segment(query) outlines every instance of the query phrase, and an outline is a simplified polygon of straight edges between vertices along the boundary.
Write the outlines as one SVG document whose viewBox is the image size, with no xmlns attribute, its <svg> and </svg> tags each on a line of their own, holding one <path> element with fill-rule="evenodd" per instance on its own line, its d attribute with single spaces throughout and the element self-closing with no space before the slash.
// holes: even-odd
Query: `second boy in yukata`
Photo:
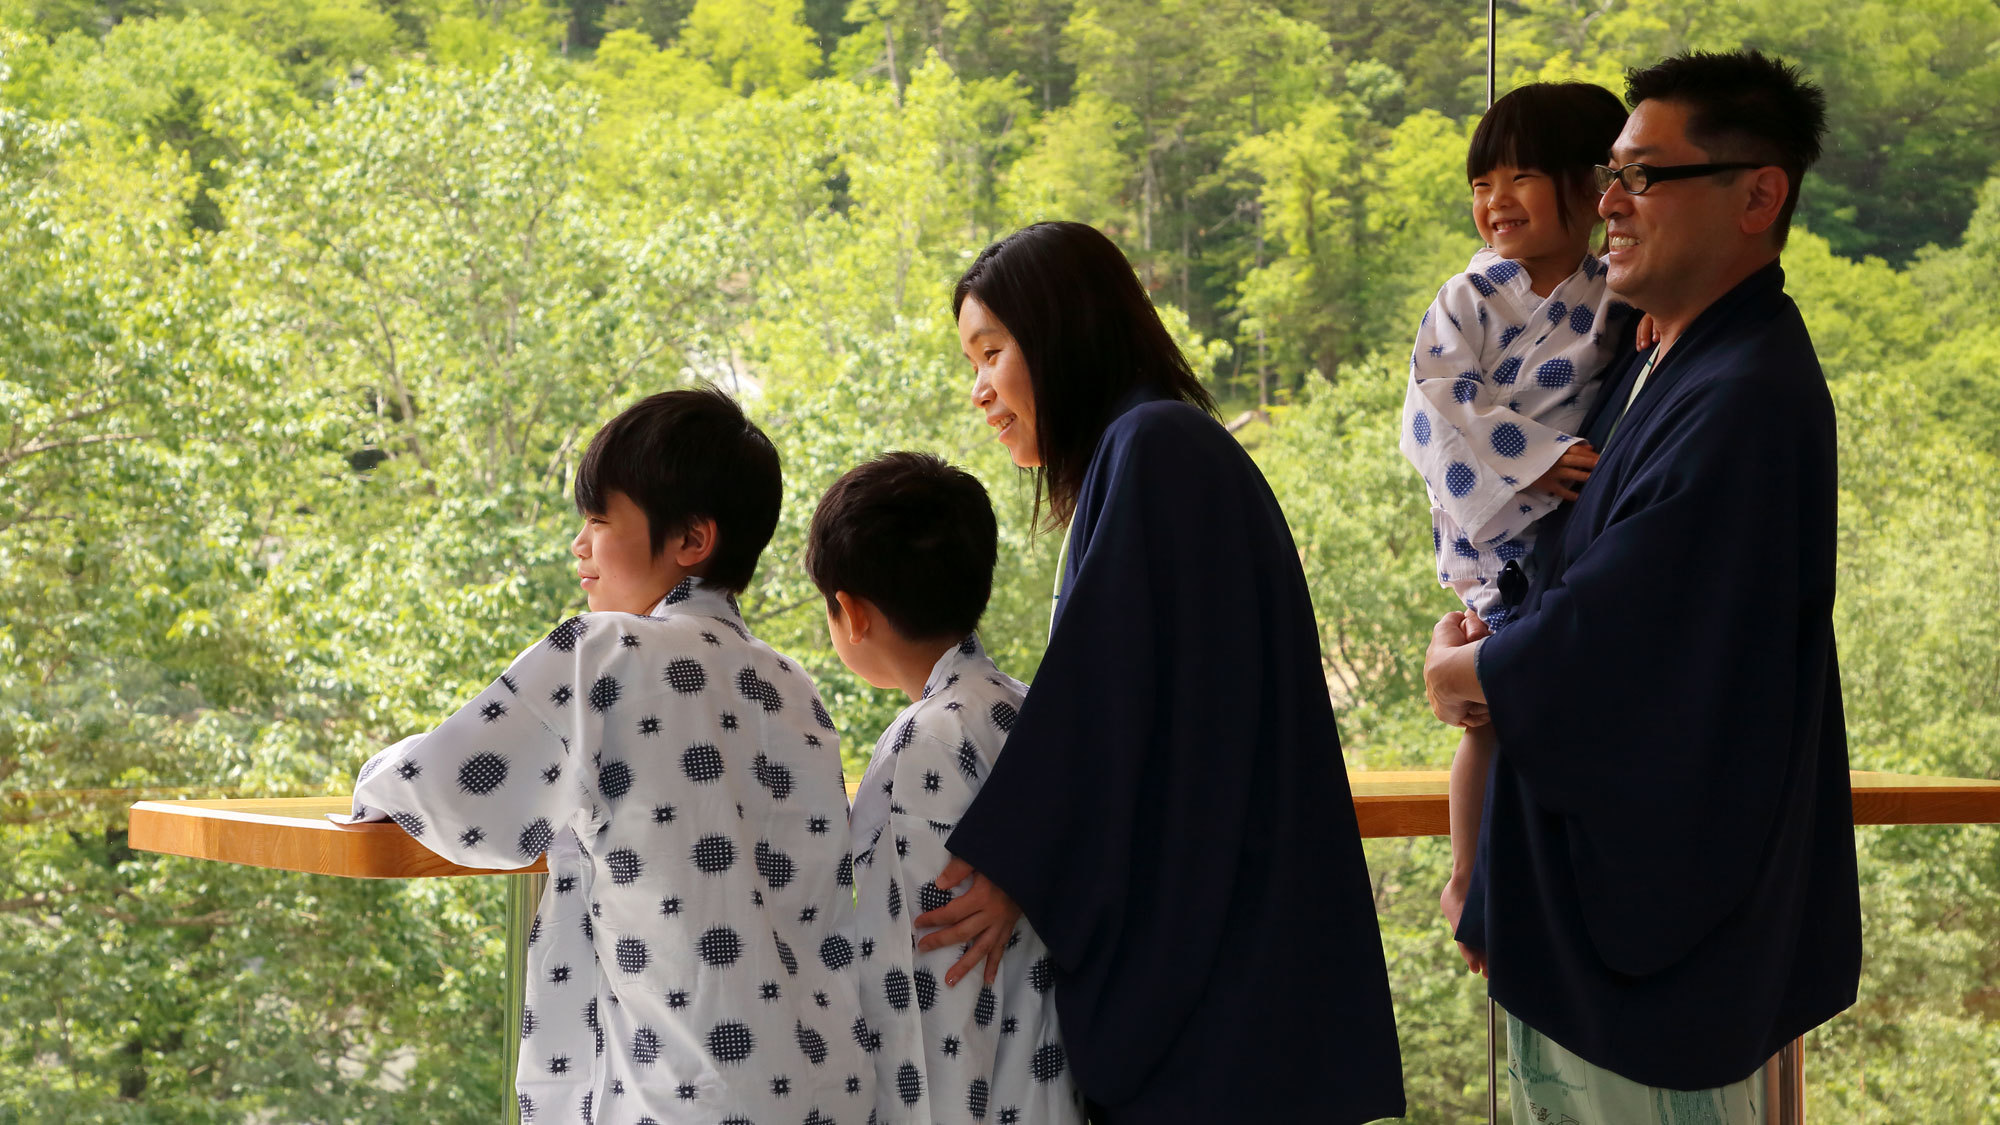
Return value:
<svg viewBox="0 0 2000 1125">
<path fill-rule="evenodd" d="M 586 522 L 571 546 L 591 612 L 565 621 L 435 731 L 406 739 L 373 757 L 359 772 L 353 818 L 390 821 L 451 862 L 486 868 L 520 868 L 547 852 L 550 878 L 526 949 L 527 993 L 516 1082 L 522 1121 L 594 1123 L 863 1122 L 872 1106 L 873 1067 L 850 1032 L 856 1011 L 848 818 L 833 725 L 807 677 L 747 631 L 736 603 L 776 525 L 780 498 L 779 459 L 770 442 L 725 394 L 707 389 L 656 394 L 621 414 L 596 435 L 578 471 L 574 498 Z"/>
<path fill-rule="evenodd" d="M 900 688 L 912 701 L 879 740 L 853 806 L 859 983 L 864 1022 L 855 1028 L 876 1061 L 876 1125 L 1069 1125 L 1083 1122 L 1082 1106 L 1058 1032 L 1051 963 L 1044 945 L 1024 920 L 985 979 L 946 980 L 961 952 L 949 947 L 919 954 L 914 918 L 952 900 L 934 881 L 952 860 L 944 843 L 994 765 L 1027 689 L 998 671 L 972 632 L 989 601 L 997 528 L 985 490 L 973 477 L 925 454 L 891 453 L 848 472 L 823 497 L 810 528 L 807 568 L 826 600 L 834 648 L 848 667 L 875 686 Z"/>
</svg>

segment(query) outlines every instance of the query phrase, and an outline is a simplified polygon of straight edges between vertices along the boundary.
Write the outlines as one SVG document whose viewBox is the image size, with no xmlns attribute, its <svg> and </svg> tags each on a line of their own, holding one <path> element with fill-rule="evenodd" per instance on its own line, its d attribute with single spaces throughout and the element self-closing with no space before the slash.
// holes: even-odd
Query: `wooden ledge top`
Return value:
<svg viewBox="0 0 2000 1125">
<path fill-rule="evenodd" d="M 210 800 L 142 800 L 131 807 L 129 844 L 135 849 L 258 867 L 361 878 L 406 878 L 500 873 L 456 865 L 436 855 L 392 822 L 341 825 L 325 819 L 330 814 L 346 815 L 352 811 L 351 796 L 331 796 Z M 539 859 L 518 873 L 547 871 L 545 860 Z"/>
<path fill-rule="evenodd" d="M 134 849 L 274 869 L 362 878 L 405 878 L 546 871 L 544 861 L 509 872 L 462 867 L 443 860 L 391 823 L 344 825 L 328 821 L 325 816 L 350 812 L 351 800 L 345 796 L 212 800 L 147 800 L 131 805 L 130 844 Z M 1851 776 L 1856 825 L 2000 823 L 2000 781 L 1854 771 Z M 1350 771 L 1348 777 L 1362 837 L 1442 836 L 1448 833 L 1446 771 Z"/>
</svg>

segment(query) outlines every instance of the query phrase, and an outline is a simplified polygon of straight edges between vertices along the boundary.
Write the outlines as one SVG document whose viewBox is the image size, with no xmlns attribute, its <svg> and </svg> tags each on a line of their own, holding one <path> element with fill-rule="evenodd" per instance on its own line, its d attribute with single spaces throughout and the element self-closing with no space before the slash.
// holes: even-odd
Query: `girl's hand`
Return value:
<svg viewBox="0 0 2000 1125">
<path fill-rule="evenodd" d="M 1546 472 L 1529 486 L 1546 491 L 1568 501 L 1579 499 L 1577 489 L 1587 479 L 1600 457 L 1587 441 L 1579 441 L 1570 445 L 1556 463 Z"/>
<path fill-rule="evenodd" d="M 1636 330 L 1635 343 L 1638 350 L 1643 351 L 1658 343 L 1660 336 L 1656 321 L 1649 313 L 1642 316 Z"/>
<path fill-rule="evenodd" d="M 946 974 L 946 987 L 952 987 L 983 959 L 986 963 L 984 979 L 989 986 L 996 979 L 1001 961 L 1022 911 L 997 885 L 975 871 L 966 861 L 954 856 L 934 882 L 940 888 L 948 891 L 972 876 L 972 887 L 947 904 L 913 919 L 915 927 L 944 927 L 923 937 L 916 948 L 923 953 L 949 945 L 964 944 L 968 947 Z"/>
</svg>

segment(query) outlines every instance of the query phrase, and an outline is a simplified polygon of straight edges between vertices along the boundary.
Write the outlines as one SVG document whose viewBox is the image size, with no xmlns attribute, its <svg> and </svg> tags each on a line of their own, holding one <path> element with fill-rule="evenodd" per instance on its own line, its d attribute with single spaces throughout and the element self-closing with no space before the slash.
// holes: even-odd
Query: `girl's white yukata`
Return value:
<svg viewBox="0 0 2000 1125">
<path fill-rule="evenodd" d="M 854 804 L 853 845 L 858 882 L 859 989 L 876 1073 L 876 1125 L 1082 1125 L 1083 1107 L 1059 1036 L 1049 952 L 1024 919 L 1016 926 L 994 985 L 985 986 L 983 962 L 952 987 L 943 980 L 963 949 L 953 946 L 918 954 L 912 918 L 951 901 L 933 882 L 950 860 L 945 841 L 989 774 L 1018 712 L 1027 688 L 999 672 L 973 636 L 940 657 L 919 699 L 902 712 L 879 740 Z"/>
<path fill-rule="evenodd" d="M 505 674 L 435 730 L 379 752 L 359 772 L 354 818 L 395 821 L 420 842 L 454 863 L 514 869 L 547 852 L 550 878 L 526 949 L 527 992 L 516 1081 L 522 1120 L 538 1122 L 863 1125 L 873 1104 L 873 1066 L 856 1040 L 852 887 L 846 800 L 834 727 L 808 677 L 746 631 L 733 597 L 690 578 L 645 616 L 592 612 L 567 621 L 517 658 Z"/>
<path fill-rule="evenodd" d="M 1404 406 L 1400 450 L 1421 472 L 1430 494 L 1438 579 L 1492 626 L 1505 624 L 1498 578 L 1509 560 L 1528 567 L 1534 524 L 1562 502 L 1553 493 L 1528 487 L 1558 461 L 1602 386 L 1601 376 L 1631 309 L 1609 291 L 1604 264 L 1591 255 L 1545 299 L 1533 293 L 1526 269 L 1484 247 L 1473 256 L 1465 272 L 1444 283 L 1421 323 L 1411 359 L 1411 379 Z"/>
</svg>

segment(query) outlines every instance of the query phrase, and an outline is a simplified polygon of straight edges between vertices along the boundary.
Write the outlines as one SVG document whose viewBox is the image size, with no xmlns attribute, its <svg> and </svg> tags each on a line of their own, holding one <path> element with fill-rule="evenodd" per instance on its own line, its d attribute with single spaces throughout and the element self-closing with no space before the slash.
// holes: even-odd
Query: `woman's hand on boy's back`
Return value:
<svg viewBox="0 0 2000 1125">
<path fill-rule="evenodd" d="M 1577 491 L 1587 479 L 1599 460 L 1599 455 L 1588 442 L 1579 440 L 1568 447 L 1554 465 L 1532 483 L 1529 487 L 1549 492 L 1569 502 L 1578 499 Z"/>
<path fill-rule="evenodd" d="M 917 928 L 943 927 L 923 937 L 918 944 L 919 953 L 961 943 L 968 947 L 946 974 L 946 986 L 953 986 L 983 959 L 986 963 L 984 979 L 988 985 L 996 979 L 1001 960 L 1022 911 L 1006 893 L 962 859 L 954 856 L 934 882 L 939 888 L 948 891 L 971 877 L 972 887 L 945 905 L 912 919 Z"/>
</svg>

